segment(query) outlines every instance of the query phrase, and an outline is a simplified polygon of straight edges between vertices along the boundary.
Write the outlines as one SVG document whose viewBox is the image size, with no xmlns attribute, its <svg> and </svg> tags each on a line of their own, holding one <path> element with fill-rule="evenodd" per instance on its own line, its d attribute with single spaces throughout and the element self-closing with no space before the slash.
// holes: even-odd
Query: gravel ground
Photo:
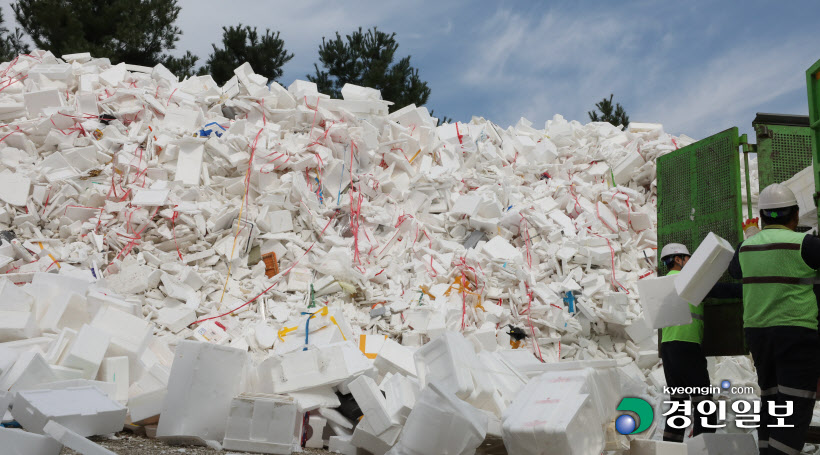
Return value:
<svg viewBox="0 0 820 455">
<path fill-rule="evenodd" d="M 92 437 L 91 440 L 110 450 L 119 455 L 158 455 L 162 454 L 175 455 L 181 454 L 192 455 L 211 455 L 246 454 L 246 452 L 218 451 L 206 447 L 190 446 L 171 446 L 163 442 L 158 440 L 136 435 L 126 432 L 121 432 L 116 435 L 114 440 L 106 437 Z M 325 450 L 309 449 L 305 449 L 301 454 L 314 455 L 325 455 L 333 453 Z M 65 448 L 60 455 L 77 455 L 75 451 Z"/>
</svg>

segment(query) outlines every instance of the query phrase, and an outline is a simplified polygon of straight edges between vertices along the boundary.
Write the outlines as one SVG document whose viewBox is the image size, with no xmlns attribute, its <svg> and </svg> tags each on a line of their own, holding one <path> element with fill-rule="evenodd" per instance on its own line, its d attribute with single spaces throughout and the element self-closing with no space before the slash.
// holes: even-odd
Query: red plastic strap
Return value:
<svg viewBox="0 0 820 455">
<path fill-rule="evenodd" d="M 530 290 L 529 285 L 525 283 L 528 299 L 527 316 L 528 322 L 530 326 L 532 335 L 532 339 L 534 347 L 533 350 L 535 355 L 537 347 L 537 350 L 538 357 L 543 364 L 544 362 L 543 357 L 540 348 L 540 346 L 537 341 L 536 336 L 534 329 L 534 325 L 531 319 L 531 308 L 533 297 L 533 291 Z"/>
</svg>

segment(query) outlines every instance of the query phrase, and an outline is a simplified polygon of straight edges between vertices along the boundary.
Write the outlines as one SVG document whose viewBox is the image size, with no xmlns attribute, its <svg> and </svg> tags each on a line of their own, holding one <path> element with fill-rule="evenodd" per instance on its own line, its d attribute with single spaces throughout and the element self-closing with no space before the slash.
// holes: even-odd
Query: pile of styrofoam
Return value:
<svg viewBox="0 0 820 455">
<path fill-rule="evenodd" d="M 83 53 L 59 58 L 40 50 L 0 65 L 0 228 L 8 231 L 0 249 L 0 384 L 9 404 L 19 403 L 40 417 L 30 429 L 16 404 L 4 419 L 18 419 L 25 430 L 48 434 L 67 445 L 85 447 L 81 437 L 125 426 L 174 442 L 195 442 L 235 449 L 287 454 L 306 438 L 308 446 L 355 453 L 360 449 L 373 453 L 472 453 L 481 443 L 502 442 L 522 454 L 538 440 L 560 454 L 626 450 L 628 442 L 612 430 L 613 411 L 622 396 L 643 396 L 657 404 L 663 382 L 654 332 L 643 319 L 635 285 L 656 270 L 655 158 L 693 141 L 664 133 L 661 125 L 632 123 L 626 132 L 607 123 L 571 123 L 557 115 L 540 130 L 524 119 L 505 130 L 484 119 L 438 126 L 426 109 L 409 106 L 391 114 L 377 90 L 347 85 L 340 101 L 318 93 L 315 84 L 298 80 L 286 89 L 258 75 L 245 63 L 222 88 L 206 75 L 180 81 L 162 66 L 114 65 Z M 742 361 L 724 372 L 733 382 L 747 376 L 752 366 Z M 18 431 L 14 437 L 18 444 L 51 444 Z M 531 391 L 549 390 L 548 401 L 532 402 Z M 71 393 L 95 396 L 83 409 Z M 52 397 L 55 404 L 37 407 L 37 396 Z"/>
</svg>

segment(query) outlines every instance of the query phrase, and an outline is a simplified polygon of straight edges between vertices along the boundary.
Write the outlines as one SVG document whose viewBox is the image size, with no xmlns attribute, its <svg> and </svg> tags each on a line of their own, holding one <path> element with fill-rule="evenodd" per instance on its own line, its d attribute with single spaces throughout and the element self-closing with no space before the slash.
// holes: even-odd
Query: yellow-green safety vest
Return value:
<svg viewBox="0 0 820 455">
<path fill-rule="evenodd" d="M 818 329 L 818 306 L 813 286 L 817 281 L 818 273 L 806 264 L 801 253 L 803 241 L 806 234 L 794 232 L 784 226 L 770 225 L 744 242 L 739 250 L 739 260 L 743 276 L 744 327 L 755 328 L 778 326 L 794 326 Z"/>
</svg>

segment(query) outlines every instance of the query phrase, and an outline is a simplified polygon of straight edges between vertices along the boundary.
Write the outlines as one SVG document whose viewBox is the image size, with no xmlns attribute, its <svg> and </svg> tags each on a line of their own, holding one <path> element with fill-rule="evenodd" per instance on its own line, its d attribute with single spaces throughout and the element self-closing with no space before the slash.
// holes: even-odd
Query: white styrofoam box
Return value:
<svg viewBox="0 0 820 455">
<path fill-rule="evenodd" d="M 24 388 L 20 390 L 53 390 L 73 388 L 84 387 L 95 387 L 105 394 L 109 398 L 113 400 L 115 399 L 115 388 L 114 384 L 100 381 L 83 379 L 84 378 L 74 378 L 70 379 L 60 379 L 54 382 L 45 383 L 29 388 Z"/>
<path fill-rule="evenodd" d="M 387 430 L 393 425 L 399 423 L 393 421 L 389 412 L 386 400 L 376 383 L 369 377 L 362 375 L 350 383 L 348 386 L 354 398 L 376 434 L 380 434 Z"/>
<path fill-rule="evenodd" d="M 45 332 L 59 333 L 64 328 L 70 328 L 74 330 L 80 330 L 83 325 L 89 322 L 89 316 L 86 299 L 82 295 L 72 292 L 65 292 L 65 290 L 50 299 L 49 304 L 39 322 L 40 328 Z"/>
<path fill-rule="evenodd" d="M 106 356 L 128 356 L 129 360 L 131 371 L 138 371 L 137 361 L 150 342 L 153 335 L 153 328 L 150 322 L 109 306 L 101 309 L 95 316 L 90 325 L 107 333 L 110 337 L 110 341 Z"/>
<path fill-rule="evenodd" d="M 513 246 L 505 239 L 501 236 L 497 235 L 484 244 L 483 249 L 484 253 L 488 255 L 491 259 L 504 262 L 519 259 L 523 257 L 521 251 Z"/>
<path fill-rule="evenodd" d="M 59 365 L 51 365 L 51 368 L 55 375 L 57 381 L 78 380 L 82 380 L 84 377 L 84 372 L 80 369 L 67 367 Z M 24 387 L 20 389 L 26 389 L 39 388 L 39 386 L 35 387 Z"/>
<path fill-rule="evenodd" d="M 694 305 L 698 306 L 721 277 L 728 267 L 734 254 L 734 249 L 728 241 L 710 232 L 698 247 L 680 273 L 674 276 L 677 293 L 681 298 Z"/>
<path fill-rule="evenodd" d="M 645 212 L 632 212 L 629 216 L 633 230 L 637 232 L 640 231 L 653 228 L 653 226 L 650 214 Z"/>
<path fill-rule="evenodd" d="M 439 384 L 442 389 L 453 393 L 461 399 L 469 398 L 475 387 L 470 369 L 472 368 L 477 360 L 475 352 L 471 344 L 459 333 L 448 331 L 418 349 L 414 355 L 419 381 L 422 387 L 434 382 Z"/>
<path fill-rule="evenodd" d="M 66 427 L 54 421 L 49 421 L 44 428 L 44 432 L 67 447 L 77 452 L 82 455 L 116 455 L 115 453 L 95 443 Z"/>
<path fill-rule="evenodd" d="M 339 384 L 351 375 L 345 363 L 345 355 L 340 344 L 335 344 L 303 351 L 294 351 L 283 355 L 269 358 L 260 366 L 261 375 L 270 374 L 270 381 L 262 380 L 271 386 L 271 393 L 285 393 L 315 388 L 321 386 Z"/>
<path fill-rule="evenodd" d="M 619 232 L 619 227 L 616 216 L 610 209 L 607 205 L 599 201 L 596 204 L 597 215 L 611 231 L 615 232 Z M 608 247 L 607 250 L 608 253 Z"/>
<path fill-rule="evenodd" d="M 494 398 L 498 398 L 499 402 L 495 403 L 491 406 L 485 406 L 481 408 L 491 410 L 500 417 L 501 413 L 510 404 L 517 394 L 525 385 L 528 381 L 527 377 L 516 369 L 511 363 L 504 360 L 503 356 L 498 353 L 494 353 L 483 351 L 478 353 L 478 362 L 476 368 L 484 372 L 491 382 L 494 389 Z"/>
<path fill-rule="evenodd" d="M 198 109 L 192 109 L 175 106 L 174 104 L 167 108 L 162 125 L 165 127 L 178 132 L 193 132 L 197 127 L 201 113 Z"/>
<path fill-rule="evenodd" d="M 324 446 L 323 436 L 324 430 L 327 424 L 327 420 L 325 418 L 318 415 L 310 415 L 308 424 L 310 437 L 306 442 L 305 447 L 310 448 L 323 448 Z"/>
<path fill-rule="evenodd" d="M 298 450 L 302 430 L 302 415 L 292 398 L 281 395 L 248 395 L 242 394 L 232 400 L 223 445 L 223 449 L 275 454 L 288 454 Z"/>
<path fill-rule="evenodd" d="M 64 357 L 69 347 L 77 335 L 77 331 L 69 328 L 65 328 L 60 331 L 58 335 L 50 345 L 45 355 L 45 358 L 49 364 L 58 365 L 60 360 Z"/>
<path fill-rule="evenodd" d="M 364 450 L 365 451 L 374 455 L 383 455 L 389 451 L 396 442 L 402 429 L 399 425 L 393 425 L 387 430 L 379 434 L 374 431 L 370 424 L 370 421 L 366 417 L 361 419 L 353 432 L 351 440 L 351 444 Z"/>
<path fill-rule="evenodd" d="M 39 335 L 39 328 L 37 324 L 36 318 L 33 310 L 25 311 L 4 311 L 0 310 L 0 342 L 12 341 L 16 340 L 33 338 Z"/>
<path fill-rule="evenodd" d="M 471 217 L 476 214 L 481 203 L 481 197 L 478 195 L 467 194 L 469 195 L 462 195 L 456 200 L 450 213 L 456 215 L 466 215 Z"/>
<path fill-rule="evenodd" d="M 339 453 L 345 455 L 361 455 L 365 453 L 364 451 L 359 449 L 352 444 L 352 436 L 331 436 L 329 439 L 328 451 L 335 453 Z"/>
<path fill-rule="evenodd" d="M 333 388 L 329 386 L 321 386 L 316 388 L 303 390 L 296 392 L 289 392 L 288 395 L 292 397 L 296 402 L 300 412 L 307 412 L 322 408 L 334 408 L 341 405 L 340 401 Z"/>
<path fill-rule="evenodd" d="M 160 206 L 165 205 L 170 193 L 170 189 L 156 189 L 146 188 L 144 189 L 139 189 L 135 194 L 131 202 L 132 205 L 139 206 Z"/>
<path fill-rule="evenodd" d="M 455 454 L 472 453 L 484 441 L 488 425 L 488 419 L 485 414 L 459 399 L 453 394 L 442 389 L 432 382 L 420 394 L 406 422 L 398 443 L 397 452 L 408 455 L 420 455 L 436 453 L 450 453 Z"/>
<path fill-rule="evenodd" d="M 167 389 L 164 387 L 142 392 L 129 396 L 127 404 L 128 404 L 129 414 L 131 422 L 136 424 L 140 424 L 144 422 L 153 421 L 161 414 L 167 393 Z"/>
<path fill-rule="evenodd" d="M 346 83 L 342 88 L 341 92 L 344 100 L 380 100 L 382 99 L 380 91 L 377 89 L 355 85 L 354 84 Z"/>
<path fill-rule="evenodd" d="M 52 80 L 66 80 L 71 74 L 72 66 L 64 63 L 62 64 L 38 64 L 29 70 L 29 75 L 37 74 L 45 76 Z"/>
<path fill-rule="evenodd" d="M 645 369 L 650 368 L 658 362 L 659 358 L 659 354 L 657 350 L 645 350 L 639 351 L 635 360 L 638 366 Z"/>
<path fill-rule="evenodd" d="M 0 442 L 4 454 L 9 455 L 60 455 L 63 447 L 59 442 L 48 436 L 32 433 L 19 429 L 15 429 L 0 427 Z"/>
<path fill-rule="evenodd" d="M 0 310 L 11 311 L 29 311 L 32 307 L 32 298 L 27 293 L 17 286 L 11 281 L 4 277 L 0 277 Z M 7 253 L 12 256 L 15 254 L 10 244 L 6 244 L 12 252 Z"/>
<path fill-rule="evenodd" d="M 112 87 L 116 87 L 119 83 L 123 81 L 126 76 L 126 63 L 119 63 L 121 64 L 114 65 L 99 74 L 100 81 Z"/>
<path fill-rule="evenodd" d="M 276 210 L 268 213 L 267 218 L 270 228 L 269 232 L 275 234 L 293 231 L 293 214 L 288 210 Z"/>
<path fill-rule="evenodd" d="M 158 310 L 157 324 L 165 327 L 173 333 L 178 333 L 183 330 L 189 325 L 196 321 L 196 310 L 185 305 L 178 305 L 176 306 L 166 306 Z"/>
<path fill-rule="evenodd" d="M 124 403 L 128 401 L 129 377 L 129 361 L 127 357 L 123 356 L 105 358 L 102 362 L 100 368 L 97 378 L 102 381 L 115 384 L 115 400 L 119 402 Z"/>
<path fill-rule="evenodd" d="M 688 455 L 742 454 L 752 454 L 757 452 L 757 447 L 754 435 L 750 434 L 728 434 L 704 433 L 685 441 L 688 451 Z"/>
<path fill-rule="evenodd" d="M 14 365 L 0 377 L 0 390 L 15 392 L 22 388 L 29 387 L 33 387 L 39 384 L 47 383 L 56 381 L 57 377 L 42 355 L 38 352 L 27 351 L 20 354 Z"/>
<path fill-rule="evenodd" d="M 687 455 L 687 445 L 683 443 L 636 439 L 631 441 L 628 455 Z M 734 453 L 742 453 L 740 452 L 731 452 Z"/>
<path fill-rule="evenodd" d="M 614 181 L 615 185 L 626 185 L 631 179 L 636 170 L 642 166 L 645 162 L 644 158 L 635 150 L 633 150 L 624 157 L 613 169 Z"/>
<path fill-rule="evenodd" d="M 181 181 L 187 185 L 199 186 L 205 149 L 205 139 L 187 138 L 176 142 L 179 147 L 178 158 L 176 166 L 176 173 L 174 179 L 176 181 Z"/>
<path fill-rule="evenodd" d="M 14 402 L 12 414 L 25 430 L 41 434 L 47 422 L 53 420 L 84 436 L 100 435 L 119 432 L 123 428 L 126 416 L 127 410 L 124 406 L 112 400 L 96 387 L 92 386 L 62 389 L 46 390 L 30 390 L 18 392 Z"/>
<path fill-rule="evenodd" d="M 90 93 L 84 94 L 78 94 L 76 97 L 77 105 L 77 109 L 81 114 L 86 115 L 92 115 L 96 116 L 99 115 L 99 107 L 97 98 L 94 94 Z"/>
<path fill-rule="evenodd" d="M 79 369 L 83 371 L 83 376 L 87 379 L 94 379 L 97 375 L 110 341 L 109 335 L 105 332 L 98 328 L 87 325 L 83 325 L 67 352 L 61 361 L 61 365 L 71 368 Z"/>
<path fill-rule="evenodd" d="M 379 369 L 382 374 L 391 373 L 399 373 L 413 377 L 417 376 L 417 372 L 415 363 L 413 350 L 398 343 L 391 339 L 385 340 L 374 361 L 374 366 Z"/>
<path fill-rule="evenodd" d="M 649 324 L 643 316 L 632 320 L 630 325 L 626 327 L 625 331 L 631 340 L 636 344 L 652 336 L 653 331 Z"/>
<path fill-rule="evenodd" d="M 396 421 L 403 425 L 410 413 L 420 392 L 418 383 L 400 374 L 393 374 L 381 384 L 384 389 L 388 412 L 390 413 L 392 420 Z"/>
<path fill-rule="evenodd" d="M 63 98 L 57 89 L 46 89 L 48 90 L 33 91 L 23 94 L 23 97 L 27 112 L 29 117 L 38 117 L 45 109 L 62 107 L 63 105 L 62 100 Z"/>
<path fill-rule="evenodd" d="M 648 278 L 638 281 L 637 286 L 641 304 L 643 308 L 645 318 L 649 326 L 654 329 L 678 325 L 688 324 L 692 322 L 691 312 L 687 301 L 678 296 L 675 287 L 676 274 L 663 277 Z"/>
<path fill-rule="evenodd" d="M 0 173 L 0 200 L 4 201 L 12 205 L 19 206 L 25 206 L 31 187 L 31 180 L 25 176 L 19 173 L 13 173 L 7 169 Z"/>
<path fill-rule="evenodd" d="M 614 414 L 616 403 L 611 397 L 620 394 L 620 375 L 615 360 L 593 360 L 591 361 L 572 361 L 547 364 L 543 364 L 546 372 L 535 380 L 545 384 L 558 384 L 569 387 L 568 392 L 576 394 L 588 394 L 598 414 L 597 421 L 606 422 Z"/>
<path fill-rule="evenodd" d="M 177 345 L 168 385 L 168 390 L 161 414 L 157 431 L 157 438 L 178 439 L 200 443 L 209 440 L 221 441 L 225 434 L 225 424 L 230 410 L 231 400 L 239 393 L 248 352 L 233 348 L 215 345 L 208 343 L 184 340 Z"/>
<path fill-rule="evenodd" d="M 794 193 L 797 199 L 800 215 L 800 224 L 812 226 L 816 225 L 817 221 L 817 207 L 814 200 L 815 189 L 814 170 L 813 166 L 808 166 L 783 183 Z"/>
<path fill-rule="evenodd" d="M 558 455 L 575 455 L 600 453 L 604 446 L 603 421 L 602 423 L 588 394 L 574 394 L 561 384 L 550 384 L 535 379 L 527 385 L 504 413 L 502 427 L 504 443 L 509 452 L 523 455 L 547 453 Z"/>
</svg>

